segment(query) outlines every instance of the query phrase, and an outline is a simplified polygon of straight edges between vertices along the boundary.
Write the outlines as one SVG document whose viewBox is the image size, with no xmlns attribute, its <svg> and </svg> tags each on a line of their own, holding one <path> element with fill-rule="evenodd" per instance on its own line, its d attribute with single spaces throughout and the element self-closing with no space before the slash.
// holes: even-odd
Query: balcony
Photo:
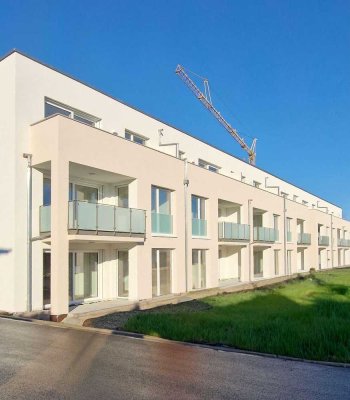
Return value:
<svg viewBox="0 0 350 400">
<path fill-rule="evenodd" d="M 250 226 L 245 224 L 241 224 L 229 222 L 219 222 L 218 227 L 219 236 L 219 240 L 249 240 L 250 238 Z"/>
<path fill-rule="evenodd" d="M 340 238 L 338 238 L 338 247 L 350 247 L 350 239 Z"/>
<path fill-rule="evenodd" d="M 329 246 L 329 236 L 319 236 L 318 238 L 318 242 L 320 246 Z"/>
<path fill-rule="evenodd" d="M 298 239 L 297 244 L 300 245 L 310 245 L 311 243 L 311 234 L 307 233 L 299 233 L 298 235 Z"/>
<path fill-rule="evenodd" d="M 144 210 L 118 207 L 111 205 L 96 203 L 91 203 L 83 201 L 69 201 L 68 208 L 68 230 L 81 231 L 92 231 L 96 233 L 103 232 L 107 234 L 145 234 L 145 221 L 146 213 Z M 51 206 L 40 206 L 40 233 L 43 234 L 51 232 Z"/>
<path fill-rule="evenodd" d="M 157 234 L 172 234 L 173 232 L 173 226 L 172 215 L 168 214 L 164 214 L 156 213 L 152 212 L 152 233 Z"/>
<path fill-rule="evenodd" d="M 279 234 L 278 230 L 272 228 L 262 227 L 255 227 L 253 228 L 254 232 L 254 241 L 267 242 L 274 242 L 278 240 Z"/>
<path fill-rule="evenodd" d="M 207 236 L 207 221 L 203 219 L 198 219 L 194 218 L 193 220 L 192 218 L 192 236 L 199 237 L 203 237 Z"/>
</svg>

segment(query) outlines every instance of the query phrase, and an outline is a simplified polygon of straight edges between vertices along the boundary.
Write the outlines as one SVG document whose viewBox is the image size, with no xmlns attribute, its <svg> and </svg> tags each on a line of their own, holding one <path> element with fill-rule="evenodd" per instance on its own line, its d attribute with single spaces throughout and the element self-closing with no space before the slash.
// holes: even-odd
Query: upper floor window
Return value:
<svg viewBox="0 0 350 400">
<path fill-rule="evenodd" d="M 179 151 L 179 159 L 184 160 L 185 158 L 185 152 L 180 150 Z"/>
<path fill-rule="evenodd" d="M 125 130 L 125 137 L 126 139 L 142 145 L 145 145 L 147 139 L 144 137 L 140 135 L 134 133 L 128 130 Z"/>
<path fill-rule="evenodd" d="M 260 188 L 261 184 L 260 182 L 253 180 L 253 186 L 257 188 Z"/>
<path fill-rule="evenodd" d="M 69 106 L 63 104 L 49 99 L 45 99 L 45 118 L 53 115 L 58 114 L 63 115 L 78 121 L 94 127 L 98 127 L 99 125 L 100 119 L 84 112 L 78 110 Z"/>
<path fill-rule="evenodd" d="M 220 167 L 217 166 L 213 164 L 207 162 L 203 160 L 199 159 L 198 162 L 198 166 L 199 166 L 208 170 L 212 172 L 219 172 Z"/>
<path fill-rule="evenodd" d="M 171 191 L 168 189 L 152 186 L 152 196 L 151 200 L 152 204 L 152 212 L 162 214 L 170 215 L 171 213 Z"/>
<path fill-rule="evenodd" d="M 308 204 L 308 202 L 304 200 L 302 200 L 302 204 L 307 206 Z"/>
<path fill-rule="evenodd" d="M 128 208 L 129 206 L 129 193 L 128 186 L 122 186 L 117 188 L 118 207 Z"/>
<path fill-rule="evenodd" d="M 205 219 L 205 199 L 201 197 L 193 195 L 192 196 L 191 200 L 192 204 L 192 218 L 195 219 Z"/>
</svg>

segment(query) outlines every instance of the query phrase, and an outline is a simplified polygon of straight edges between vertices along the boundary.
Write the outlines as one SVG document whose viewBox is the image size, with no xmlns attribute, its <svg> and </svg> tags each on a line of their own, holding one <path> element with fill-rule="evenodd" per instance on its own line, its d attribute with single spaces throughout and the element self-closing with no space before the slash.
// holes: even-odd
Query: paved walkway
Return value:
<svg viewBox="0 0 350 400">
<path fill-rule="evenodd" d="M 119 299 L 82 304 L 73 308 L 63 322 L 70 325 L 82 325 L 86 319 L 94 318 L 117 312 L 148 309 L 168 304 L 174 304 L 224 293 L 230 293 L 248 290 L 252 290 L 258 287 L 262 287 L 296 278 L 299 274 L 295 274 L 288 276 L 284 276 L 268 279 L 261 278 L 249 283 L 244 283 L 234 280 L 223 282 L 219 287 L 194 291 L 182 294 L 173 294 L 140 301 L 134 301 Z"/>
</svg>

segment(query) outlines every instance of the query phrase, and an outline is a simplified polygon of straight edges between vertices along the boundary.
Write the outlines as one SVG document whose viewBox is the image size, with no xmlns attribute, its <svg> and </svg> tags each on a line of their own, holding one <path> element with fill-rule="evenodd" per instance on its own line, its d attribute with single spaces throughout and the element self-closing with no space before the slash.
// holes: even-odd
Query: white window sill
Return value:
<svg viewBox="0 0 350 400">
<path fill-rule="evenodd" d="M 177 238 L 178 236 L 170 234 L 158 234 L 152 233 L 152 235 L 150 236 L 155 237 L 160 237 L 173 238 Z"/>
</svg>

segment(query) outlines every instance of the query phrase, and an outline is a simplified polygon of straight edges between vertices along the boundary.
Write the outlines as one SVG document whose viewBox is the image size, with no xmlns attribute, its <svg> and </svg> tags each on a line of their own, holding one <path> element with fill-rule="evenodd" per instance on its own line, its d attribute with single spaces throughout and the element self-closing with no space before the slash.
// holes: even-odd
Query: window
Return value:
<svg viewBox="0 0 350 400">
<path fill-rule="evenodd" d="M 287 250 L 287 273 L 289 274 L 291 273 L 291 269 L 292 255 L 292 250 Z"/>
<path fill-rule="evenodd" d="M 254 180 L 253 181 L 253 186 L 257 188 L 260 188 L 261 184 L 261 183 Z"/>
<path fill-rule="evenodd" d="M 117 292 L 118 297 L 128 297 L 129 293 L 129 262 L 128 251 L 118 251 L 118 276 L 117 280 L 118 294 Z"/>
<path fill-rule="evenodd" d="M 307 206 L 308 204 L 308 202 L 304 200 L 302 200 L 302 204 Z"/>
<path fill-rule="evenodd" d="M 193 249 L 192 252 L 192 289 L 201 289 L 206 287 L 206 252 L 205 250 L 201 250 Z"/>
<path fill-rule="evenodd" d="M 194 195 L 193 194 L 191 199 L 192 213 L 192 236 L 197 237 L 202 237 L 207 235 L 207 222 L 205 219 L 205 199 Z"/>
<path fill-rule="evenodd" d="M 273 216 L 273 227 L 275 230 L 279 230 L 278 229 L 279 216 L 275 214 Z"/>
<path fill-rule="evenodd" d="M 62 104 L 53 100 L 45 99 L 45 118 L 46 118 L 52 115 L 58 114 L 66 116 L 75 120 L 91 126 L 95 127 L 99 125 L 100 119 L 91 115 L 73 108 Z"/>
<path fill-rule="evenodd" d="M 173 233 L 172 221 L 171 208 L 171 191 L 167 189 L 152 186 L 151 198 L 152 224 L 152 233 L 157 234 L 164 234 L 168 235 Z"/>
<path fill-rule="evenodd" d="M 69 297 L 70 301 L 79 301 L 88 298 L 96 298 L 98 295 L 98 252 L 82 252 L 69 252 Z"/>
<path fill-rule="evenodd" d="M 51 180 L 48 178 L 44 178 L 43 183 L 43 204 L 44 206 L 49 205 L 51 205 Z"/>
<path fill-rule="evenodd" d="M 129 207 L 128 196 L 128 186 L 117 187 L 118 206 L 119 207 L 127 208 Z"/>
<path fill-rule="evenodd" d="M 169 249 L 152 249 L 152 297 L 169 294 L 171 293 L 171 256 L 172 251 Z"/>
<path fill-rule="evenodd" d="M 298 198 L 298 196 L 297 195 L 293 195 L 293 200 L 296 202 Z"/>
<path fill-rule="evenodd" d="M 192 218 L 195 219 L 200 219 L 204 220 L 205 218 L 205 199 L 194 195 L 193 194 L 191 199 L 192 201 Z"/>
<path fill-rule="evenodd" d="M 130 131 L 126 130 L 125 131 L 125 137 L 126 139 L 134 142 L 138 144 L 145 145 L 146 143 L 146 138 L 136 134 Z"/>
<path fill-rule="evenodd" d="M 198 161 L 198 166 L 200 166 L 200 167 L 208 170 L 212 172 L 218 172 L 220 168 L 220 167 L 217 166 L 213 164 L 207 162 L 200 159 Z"/>
<path fill-rule="evenodd" d="M 274 269 L 275 275 L 279 275 L 279 250 L 274 250 Z"/>
<path fill-rule="evenodd" d="M 169 189 L 159 188 L 161 187 L 152 186 L 152 212 L 161 214 L 165 214 L 170 215 L 171 213 L 171 192 Z"/>
</svg>

